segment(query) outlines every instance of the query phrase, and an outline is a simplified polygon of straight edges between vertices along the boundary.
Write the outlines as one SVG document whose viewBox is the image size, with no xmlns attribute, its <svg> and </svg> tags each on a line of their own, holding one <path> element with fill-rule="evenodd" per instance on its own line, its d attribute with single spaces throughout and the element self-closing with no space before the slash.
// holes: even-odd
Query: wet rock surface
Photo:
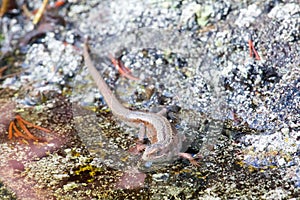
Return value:
<svg viewBox="0 0 300 200">
<path fill-rule="evenodd" d="M 66 1 L 65 5 L 57 10 L 44 24 L 48 26 L 38 35 L 27 34 L 35 29 L 31 21 L 21 16 L 4 15 L 1 19 L 1 65 L 11 67 L 0 73 L 0 145 L 1 159 L 0 196 L 6 199 L 161 199 L 162 195 L 165 199 L 223 199 L 227 198 L 278 199 L 299 197 L 299 178 L 300 70 L 300 7 L 297 1 L 249 1 L 245 2 L 223 1 Z M 164 107 L 168 109 L 167 117 L 186 139 L 183 149 L 200 157 L 198 167 L 192 166 L 185 160 L 181 159 L 163 166 L 141 167 L 139 161 L 141 154 L 134 155 L 131 150 L 134 146 L 138 130 L 127 126 L 112 115 L 84 66 L 81 54 L 82 42 L 87 35 L 90 39 L 91 53 L 99 71 L 124 105 L 133 109 L 151 111 Z M 45 136 L 47 143 L 21 143 L 17 140 L 8 140 L 7 133 L 9 123 L 17 112 L 27 119 L 52 130 L 49 136 L 37 131 L 33 133 Z M 111 56 L 119 58 L 138 80 L 130 80 L 121 75 L 109 60 Z M 33 10 L 38 8 L 41 2 L 32 1 L 27 6 Z"/>
</svg>

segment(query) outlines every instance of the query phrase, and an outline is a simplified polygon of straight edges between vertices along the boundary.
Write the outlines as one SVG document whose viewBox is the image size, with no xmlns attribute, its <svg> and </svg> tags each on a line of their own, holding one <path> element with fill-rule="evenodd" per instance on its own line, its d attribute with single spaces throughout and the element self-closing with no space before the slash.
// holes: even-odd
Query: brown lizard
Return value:
<svg viewBox="0 0 300 200">
<path fill-rule="evenodd" d="M 169 162 L 175 160 L 179 157 L 183 157 L 187 159 L 194 165 L 198 165 L 197 161 L 195 161 L 191 155 L 187 153 L 180 152 L 182 148 L 182 144 L 183 136 L 179 135 L 176 130 L 162 113 L 154 113 L 138 111 L 134 111 L 124 107 L 119 101 L 110 89 L 95 67 L 93 63 L 89 54 L 88 49 L 87 41 L 85 41 L 84 46 L 84 50 L 83 52 L 85 63 L 97 86 L 104 98 L 108 106 L 111 110 L 114 115 L 131 126 L 140 128 L 139 136 L 139 140 L 143 141 L 145 134 L 150 141 L 150 145 L 145 146 L 145 150 L 141 158 L 151 166 L 152 163 L 157 164 Z"/>
</svg>

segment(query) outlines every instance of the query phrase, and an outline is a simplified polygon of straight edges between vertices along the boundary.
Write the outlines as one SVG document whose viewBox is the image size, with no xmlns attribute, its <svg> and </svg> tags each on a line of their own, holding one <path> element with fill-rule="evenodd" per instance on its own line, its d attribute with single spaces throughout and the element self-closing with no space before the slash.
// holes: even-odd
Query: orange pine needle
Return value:
<svg viewBox="0 0 300 200">
<path fill-rule="evenodd" d="M 14 122 L 12 120 L 9 125 L 8 135 L 8 139 L 11 140 L 13 135 L 13 126 Z"/>
<path fill-rule="evenodd" d="M 48 133 L 52 131 L 49 130 L 33 124 L 23 119 L 20 115 L 16 115 L 15 120 L 10 122 L 8 132 L 8 139 L 11 140 L 14 135 L 17 138 L 23 138 L 29 140 L 36 140 L 34 141 L 43 140 L 40 138 L 36 137 L 32 134 L 30 132 L 26 126 L 26 125 L 43 131 Z M 18 124 L 18 125 L 24 133 L 23 133 L 17 128 L 16 124 Z"/>
<path fill-rule="evenodd" d="M 39 126 L 33 124 L 23 119 L 20 115 L 16 115 L 16 117 L 15 118 L 20 121 L 27 125 L 32 127 L 43 131 L 48 133 L 52 132 L 50 130 Z"/>
<path fill-rule="evenodd" d="M 260 60 L 260 57 L 256 50 L 255 50 L 252 40 L 248 40 L 248 43 L 250 54 L 251 59 L 253 55 L 253 52 L 255 54 L 255 58 L 256 60 Z"/>
<path fill-rule="evenodd" d="M 18 138 L 19 137 L 20 137 L 27 139 L 31 139 L 29 137 L 25 135 L 17 129 L 17 128 L 14 122 L 13 125 L 12 125 L 15 132 L 14 131 L 14 136 Z"/>
<path fill-rule="evenodd" d="M 129 79 L 137 81 L 138 80 L 140 79 L 132 75 L 131 71 L 120 61 L 117 59 L 116 59 L 110 55 L 111 62 L 112 62 L 114 66 L 118 69 L 119 73 Z"/>
<path fill-rule="evenodd" d="M 65 3 L 65 1 L 61 0 L 57 1 L 56 0 L 54 7 L 57 8 L 58 8 L 64 5 Z"/>
<path fill-rule="evenodd" d="M 30 139 L 34 140 L 38 140 L 38 138 L 32 135 L 22 121 L 17 119 L 18 123 L 22 129 Z"/>
</svg>

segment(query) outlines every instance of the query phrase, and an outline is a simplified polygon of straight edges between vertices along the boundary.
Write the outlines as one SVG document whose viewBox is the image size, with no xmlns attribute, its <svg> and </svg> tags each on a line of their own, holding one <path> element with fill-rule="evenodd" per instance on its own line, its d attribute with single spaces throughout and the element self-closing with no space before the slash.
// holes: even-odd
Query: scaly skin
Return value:
<svg viewBox="0 0 300 200">
<path fill-rule="evenodd" d="M 85 63 L 97 86 L 104 98 L 109 108 L 111 109 L 112 113 L 120 119 L 132 126 L 140 128 L 139 140 L 143 140 L 145 133 L 151 143 L 150 145 L 146 146 L 142 158 L 146 162 L 159 164 L 169 162 L 176 159 L 181 156 L 190 160 L 193 165 L 197 165 L 197 162 L 193 159 L 191 155 L 186 153 L 180 153 L 182 146 L 182 138 L 178 134 L 176 130 L 164 116 L 158 113 L 150 113 L 138 111 L 133 111 L 128 109 L 123 106 L 115 96 L 99 73 L 95 67 L 93 63 L 89 54 L 88 50 L 87 41 L 84 44 L 84 50 L 83 52 Z"/>
</svg>

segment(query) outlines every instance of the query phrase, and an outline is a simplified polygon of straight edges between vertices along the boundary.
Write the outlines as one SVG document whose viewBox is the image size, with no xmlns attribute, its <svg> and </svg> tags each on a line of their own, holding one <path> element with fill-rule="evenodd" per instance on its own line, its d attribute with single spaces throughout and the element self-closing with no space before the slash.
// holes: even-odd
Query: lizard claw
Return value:
<svg viewBox="0 0 300 200">
<path fill-rule="evenodd" d="M 192 166 L 199 167 L 200 166 L 199 162 L 194 159 L 189 159 L 190 162 Z"/>
</svg>

